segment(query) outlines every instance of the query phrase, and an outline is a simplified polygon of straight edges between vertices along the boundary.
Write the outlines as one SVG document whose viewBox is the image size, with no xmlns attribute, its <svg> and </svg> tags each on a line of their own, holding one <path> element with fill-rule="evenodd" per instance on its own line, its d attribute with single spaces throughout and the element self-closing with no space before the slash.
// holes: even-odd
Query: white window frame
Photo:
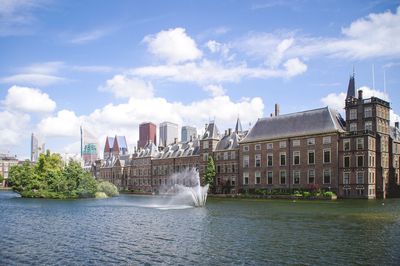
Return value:
<svg viewBox="0 0 400 266">
<path fill-rule="evenodd" d="M 307 145 L 315 145 L 315 138 L 308 138 L 307 141 Z"/>
<path fill-rule="evenodd" d="M 315 184 L 315 173 L 315 169 L 308 169 L 307 174 L 307 183 L 310 184 Z M 310 171 L 313 171 L 313 179 L 314 181 L 312 182 L 310 182 L 310 176 L 311 178 L 310 174 Z"/>
<path fill-rule="evenodd" d="M 279 147 L 282 148 L 286 148 L 287 146 L 287 145 L 286 141 L 280 141 L 279 143 Z"/>
<path fill-rule="evenodd" d="M 331 136 L 326 136 L 324 137 L 323 138 L 323 144 L 331 144 Z"/>
<path fill-rule="evenodd" d="M 293 173 L 293 184 L 299 185 L 301 181 L 301 174 L 300 170 L 294 170 Z M 295 182 L 295 179 L 298 178 L 298 183 Z M 298 177 L 296 176 L 297 174 L 298 176 Z"/>
<path fill-rule="evenodd" d="M 297 147 L 300 146 L 300 139 L 297 139 L 292 141 L 292 145 L 293 147 Z"/>
<path fill-rule="evenodd" d="M 323 184 L 331 184 L 332 180 L 331 181 L 332 177 L 332 172 L 330 168 L 328 169 L 323 169 Z M 329 182 L 325 182 L 325 172 L 328 172 L 329 174 Z"/>
<path fill-rule="evenodd" d="M 344 139 L 343 142 L 343 150 L 346 151 L 350 151 L 351 149 L 351 140 L 349 139 Z M 346 143 L 348 143 L 348 149 L 346 149 Z"/>
<path fill-rule="evenodd" d="M 293 165 L 300 165 L 301 163 L 300 151 L 293 151 Z M 295 158 L 298 157 L 298 164 L 295 163 Z"/>
<path fill-rule="evenodd" d="M 287 161 L 286 152 L 280 152 L 279 157 L 279 165 L 282 166 L 286 166 L 287 165 Z M 282 157 L 280 156 L 284 155 L 285 157 L 285 164 L 282 164 L 282 158 L 281 160 Z"/>
<path fill-rule="evenodd" d="M 324 164 L 328 164 L 332 162 L 332 155 L 330 147 L 329 149 L 323 149 L 323 162 Z M 326 162 L 325 159 L 325 152 L 328 151 L 329 151 L 329 162 Z"/>
</svg>

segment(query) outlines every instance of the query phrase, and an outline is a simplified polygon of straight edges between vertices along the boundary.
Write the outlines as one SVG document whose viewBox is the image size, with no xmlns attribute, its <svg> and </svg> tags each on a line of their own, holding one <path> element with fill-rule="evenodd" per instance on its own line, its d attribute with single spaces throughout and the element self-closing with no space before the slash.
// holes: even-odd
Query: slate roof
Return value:
<svg viewBox="0 0 400 266">
<path fill-rule="evenodd" d="M 219 139 L 219 131 L 216 125 L 215 126 L 215 122 L 211 122 L 207 127 L 204 134 L 202 138 L 202 140 L 211 139 Z"/>
<path fill-rule="evenodd" d="M 118 144 L 119 148 L 121 149 L 125 148 L 123 149 L 128 149 L 126 140 L 125 136 L 116 136 L 116 137 Z"/>
<path fill-rule="evenodd" d="M 235 128 L 235 132 L 242 132 L 243 131 L 242 128 L 241 122 L 238 116 Z"/>
<path fill-rule="evenodd" d="M 391 138 L 397 142 L 400 142 L 400 130 L 398 128 L 394 127 L 390 127 L 390 134 Z"/>
<path fill-rule="evenodd" d="M 349 81 L 347 93 L 346 99 L 353 98 L 357 97 L 356 96 L 355 83 L 354 73 L 353 76 L 351 76 Z"/>
<path fill-rule="evenodd" d="M 216 151 L 225 150 L 229 150 L 238 148 L 239 144 L 239 142 L 241 138 L 239 134 L 235 132 L 233 132 L 229 135 L 226 135 L 222 137 L 222 139 L 218 142 L 216 147 Z"/>
<path fill-rule="evenodd" d="M 158 148 L 157 147 L 153 142 L 149 142 L 146 146 L 137 153 L 137 157 L 153 157 L 157 156 L 158 152 Z"/>
<path fill-rule="evenodd" d="M 254 126 L 250 130 L 246 136 L 241 142 L 243 143 L 261 140 L 266 140 L 289 137 L 309 135 L 321 133 L 336 132 L 344 132 L 343 119 L 338 112 L 327 107 L 317 109 L 277 116 L 258 119 Z"/>
<path fill-rule="evenodd" d="M 193 140 L 195 141 L 184 142 L 180 142 L 171 144 L 166 147 L 160 152 L 158 154 L 156 157 L 158 159 L 173 158 L 190 156 L 199 155 L 199 140 Z"/>
</svg>

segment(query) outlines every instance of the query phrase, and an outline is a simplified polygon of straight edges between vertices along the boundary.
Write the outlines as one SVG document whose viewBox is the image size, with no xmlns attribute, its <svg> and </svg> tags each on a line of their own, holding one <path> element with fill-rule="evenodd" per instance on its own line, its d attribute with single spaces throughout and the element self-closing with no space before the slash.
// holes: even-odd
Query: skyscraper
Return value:
<svg viewBox="0 0 400 266">
<path fill-rule="evenodd" d="M 194 139 L 197 137 L 197 131 L 195 127 L 187 126 L 183 126 L 181 130 L 181 141 L 184 142 L 190 141 L 191 138 Z"/>
<path fill-rule="evenodd" d="M 98 145 L 97 138 L 90 132 L 85 128 L 84 129 L 82 125 L 81 128 L 81 156 L 84 162 L 84 165 L 90 165 L 95 162 L 98 158 Z"/>
<path fill-rule="evenodd" d="M 146 144 L 150 141 L 152 141 L 155 145 L 156 143 L 156 126 L 154 123 L 150 122 L 146 122 L 139 125 L 139 139 L 137 144 L 138 148 L 144 148 Z"/>
<path fill-rule="evenodd" d="M 36 137 L 33 132 L 31 135 L 31 162 L 36 162 L 38 158 L 39 154 L 39 146 L 37 137 Z"/>
<path fill-rule="evenodd" d="M 159 144 L 165 147 L 166 146 L 169 144 L 173 143 L 175 139 L 178 139 L 178 124 L 177 124 L 170 122 L 164 122 L 160 124 L 160 142 Z"/>
</svg>

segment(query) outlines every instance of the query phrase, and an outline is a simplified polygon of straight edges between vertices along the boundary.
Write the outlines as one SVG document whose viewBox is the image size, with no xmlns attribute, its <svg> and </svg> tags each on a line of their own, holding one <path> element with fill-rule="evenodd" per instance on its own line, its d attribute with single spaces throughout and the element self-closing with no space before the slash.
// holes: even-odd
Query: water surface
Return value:
<svg viewBox="0 0 400 266">
<path fill-rule="evenodd" d="M 352 200 L 340 201 L 300 201 L 209 199 L 205 208 L 194 208 L 185 204 L 170 203 L 169 198 L 125 195 L 116 198 L 101 200 L 90 199 L 84 200 L 66 200 L 21 199 L 11 192 L 0 192 L 0 265 L 34 264 L 39 265 L 82 265 L 137 264 L 157 265 L 161 264 L 180 265 L 273 265 L 281 264 L 320 265 L 334 264 L 339 265 L 400 265 L 400 199 L 380 201 Z"/>
</svg>

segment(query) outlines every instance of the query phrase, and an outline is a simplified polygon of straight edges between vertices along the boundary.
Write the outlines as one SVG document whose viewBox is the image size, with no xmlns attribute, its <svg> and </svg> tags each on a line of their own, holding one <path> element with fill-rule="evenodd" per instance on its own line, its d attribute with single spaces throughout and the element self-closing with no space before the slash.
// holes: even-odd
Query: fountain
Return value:
<svg viewBox="0 0 400 266">
<path fill-rule="evenodd" d="M 181 172 L 172 174 L 169 178 L 167 184 L 163 189 L 166 195 L 172 195 L 170 203 L 179 204 L 185 203 L 194 204 L 195 207 L 201 207 L 205 206 L 209 185 L 201 186 L 200 181 L 199 172 L 194 168 L 190 168 L 192 169 L 187 169 Z"/>
</svg>

